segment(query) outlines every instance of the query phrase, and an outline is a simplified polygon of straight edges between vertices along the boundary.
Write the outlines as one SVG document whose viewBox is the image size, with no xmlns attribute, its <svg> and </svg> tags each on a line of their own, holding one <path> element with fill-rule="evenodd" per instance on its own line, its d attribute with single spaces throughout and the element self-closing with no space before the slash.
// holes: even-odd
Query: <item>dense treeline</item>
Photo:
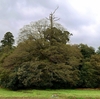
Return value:
<svg viewBox="0 0 100 99">
<path fill-rule="evenodd" d="M 0 86 L 6 88 L 8 88 L 14 90 L 30 88 L 46 89 L 50 88 L 54 89 L 61 88 L 99 88 L 100 86 L 100 46 L 97 51 L 97 53 L 94 48 L 89 46 L 85 44 L 74 44 L 72 45 L 68 43 L 72 34 L 64 29 L 61 25 L 57 24 L 56 23 L 54 27 L 50 28 L 48 24 L 45 20 L 41 20 L 43 21 L 38 21 L 29 25 L 24 26 L 20 31 L 19 39 L 18 41 L 18 45 L 15 47 L 13 46 L 14 42 L 14 37 L 12 33 L 11 32 L 7 32 L 4 36 L 3 40 L 1 40 L 0 53 Z"/>
</svg>

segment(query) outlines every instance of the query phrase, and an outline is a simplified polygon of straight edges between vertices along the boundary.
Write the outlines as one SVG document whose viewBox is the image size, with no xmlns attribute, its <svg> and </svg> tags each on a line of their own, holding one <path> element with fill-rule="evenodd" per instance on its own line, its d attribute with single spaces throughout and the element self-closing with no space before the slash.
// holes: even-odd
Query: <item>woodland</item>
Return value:
<svg viewBox="0 0 100 99">
<path fill-rule="evenodd" d="M 55 18 L 54 16 L 53 18 L 53 13 L 51 13 L 49 17 L 49 20 L 45 19 L 42 19 L 35 22 L 31 22 L 31 23 L 22 27 L 19 34 L 17 43 L 16 47 L 14 44 L 15 40 L 13 34 L 14 33 L 9 32 L 5 33 L 5 34 L 1 41 L 0 52 L 0 85 L 1 87 L 13 90 L 26 89 L 63 89 L 84 88 L 100 88 L 100 48 L 99 46 L 97 51 L 91 46 L 86 45 L 88 44 L 70 44 L 70 37 L 74 35 L 64 28 L 61 24 L 54 22 Z"/>
</svg>

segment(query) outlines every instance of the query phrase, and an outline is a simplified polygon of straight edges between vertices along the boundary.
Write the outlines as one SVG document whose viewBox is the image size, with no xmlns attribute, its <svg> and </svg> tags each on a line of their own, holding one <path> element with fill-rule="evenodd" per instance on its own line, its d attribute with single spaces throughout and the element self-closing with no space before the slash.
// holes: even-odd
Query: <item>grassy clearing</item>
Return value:
<svg viewBox="0 0 100 99">
<path fill-rule="evenodd" d="M 75 90 L 26 90 L 14 91 L 3 89 L 0 88 L 0 97 L 1 97 L 0 99 L 54 99 L 52 98 L 61 99 L 100 99 L 100 90 L 83 90 L 79 89 Z"/>
</svg>

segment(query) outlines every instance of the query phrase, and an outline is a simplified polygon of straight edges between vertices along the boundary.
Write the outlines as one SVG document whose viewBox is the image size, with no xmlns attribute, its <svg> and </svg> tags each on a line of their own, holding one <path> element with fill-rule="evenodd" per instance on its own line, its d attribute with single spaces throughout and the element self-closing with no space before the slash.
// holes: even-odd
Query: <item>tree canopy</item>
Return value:
<svg viewBox="0 0 100 99">
<path fill-rule="evenodd" d="M 30 23 L 29 25 L 25 25 L 24 27 L 20 29 L 18 44 L 14 49 L 13 47 L 14 41 L 14 37 L 11 32 L 7 32 L 4 36 L 3 40 L 1 40 L 2 46 L 1 44 L 0 51 L 0 86 L 14 90 L 29 88 L 47 89 L 68 88 L 99 88 L 100 86 L 99 81 L 100 83 L 100 59 L 100 55 L 99 53 L 100 47 L 96 53 L 94 48 L 85 44 L 72 44 L 68 43 L 70 40 L 70 36 L 73 34 L 68 31 L 69 30 L 64 29 L 62 25 L 53 23 L 53 25 L 49 22 L 45 19 Z"/>
</svg>

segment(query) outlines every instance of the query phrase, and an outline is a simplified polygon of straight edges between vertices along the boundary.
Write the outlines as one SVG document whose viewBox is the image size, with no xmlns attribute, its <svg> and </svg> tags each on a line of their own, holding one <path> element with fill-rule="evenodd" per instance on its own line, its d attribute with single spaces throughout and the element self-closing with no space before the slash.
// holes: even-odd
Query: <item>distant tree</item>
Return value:
<svg viewBox="0 0 100 99">
<path fill-rule="evenodd" d="M 84 58 L 90 58 L 91 56 L 91 55 L 95 54 L 95 49 L 94 48 L 90 46 L 90 48 L 88 45 L 84 44 L 80 44 L 79 47 L 82 54 Z"/>
<path fill-rule="evenodd" d="M 79 87 L 88 88 L 94 88 L 96 83 L 95 78 L 94 80 L 95 75 L 94 77 L 94 71 L 95 71 L 93 67 L 94 67 L 90 61 L 91 61 L 91 58 L 94 54 L 95 56 L 95 49 L 93 47 L 89 46 L 86 44 L 79 44 L 78 47 L 79 48 L 81 53 L 83 56 L 83 58 L 79 69 L 80 71 L 80 76 Z M 92 82 L 94 83 L 91 83 Z"/>
<path fill-rule="evenodd" d="M 7 32 L 4 36 L 3 40 L 1 40 L 0 53 L 0 65 L 2 65 L 2 63 L 3 63 L 5 58 L 10 55 L 15 48 L 14 46 L 13 48 L 14 41 L 14 37 L 12 33 L 11 32 Z"/>
<path fill-rule="evenodd" d="M 2 46 L 3 47 L 7 46 L 12 47 L 12 46 L 14 43 L 14 37 L 12 33 L 11 32 L 7 32 L 4 36 L 3 40 L 1 40 Z"/>
<path fill-rule="evenodd" d="M 94 79 L 96 84 L 95 87 L 100 88 L 100 55 L 95 54 L 94 56 L 93 54 L 90 61 L 92 65 L 92 67 L 94 70 L 94 78 L 92 79 Z"/>
<path fill-rule="evenodd" d="M 86 61 L 84 62 L 83 63 L 83 64 L 80 70 L 80 78 L 79 82 L 78 87 L 85 88 L 95 88 L 96 87 L 96 83 L 95 74 L 94 75 L 95 71 L 94 66 L 92 65 L 90 61 Z M 91 82 L 92 82 L 92 83 L 91 84 Z"/>
<path fill-rule="evenodd" d="M 14 37 L 12 33 L 11 32 L 7 32 L 4 36 L 5 37 L 1 40 L 0 53 L 0 65 L 1 65 L 6 57 L 9 56 L 14 49 L 16 47 L 13 47 L 14 41 Z"/>
<path fill-rule="evenodd" d="M 100 54 L 100 48 L 99 46 L 96 52 L 98 54 Z"/>
</svg>

